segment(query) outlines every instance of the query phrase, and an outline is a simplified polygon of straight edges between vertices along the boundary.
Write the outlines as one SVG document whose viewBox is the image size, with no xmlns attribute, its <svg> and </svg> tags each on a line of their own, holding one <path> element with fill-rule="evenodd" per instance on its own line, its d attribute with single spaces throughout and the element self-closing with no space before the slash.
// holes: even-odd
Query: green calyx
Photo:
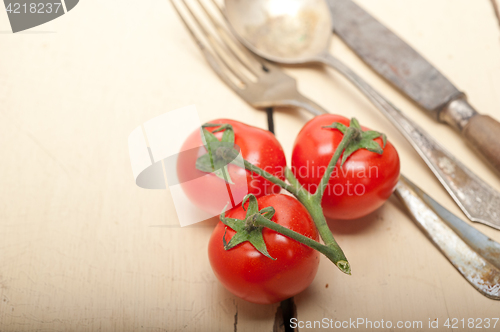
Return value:
<svg viewBox="0 0 500 332">
<path fill-rule="evenodd" d="M 224 212 L 219 216 L 222 223 L 236 231 L 236 234 L 227 242 L 225 237 L 226 233 L 224 233 L 223 240 L 224 249 L 227 250 L 231 249 L 242 243 L 247 241 L 251 243 L 255 248 L 257 250 L 268 258 L 275 260 L 275 258 L 271 257 L 267 250 L 262 233 L 264 227 L 256 224 L 257 218 L 262 217 L 266 219 L 270 222 L 275 212 L 274 207 L 267 207 L 259 211 L 256 197 L 251 194 L 244 197 L 242 204 L 244 210 L 245 209 L 244 204 L 248 201 L 248 205 L 246 212 L 245 220 L 241 220 L 239 219 L 226 217 Z"/>
<path fill-rule="evenodd" d="M 341 162 L 341 167 L 350 155 L 356 151 L 360 149 L 366 149 L 369 151 L 379 154 L 383 154 L 383 149 L 386 145 L 387 139 L 385 134 L 375 131 L 371 130 L 363 131 L 358 121 L 354 118 L 352 118 L 348 127 L 341 123 L 337 122 L 332 123 L 332 125 L 322 127 L 325 128 L 337 129 L 345 135 L 348 129 L 354 131 L 354 132 L 344 151 L 343 156 Z M 373 140 L 379 137 L 382 137 L 383 143 L 383 147 L 381 147 L 378 143 Z"/>
<path fill-rule="evenodd" d="M 224 211 L 220 216 L 221 222 L 235 230 L 236 234 L 231 238 L 229 242 L 226 241 L 226 232 L 224 232 L 223 239 L 223 245 L 225 250 L 229 250 L 244 242 L 248 241 L 262 254 L 271 259 L 275 260 L 268 252 L 262 233 L 264 227 L 272 230 L 322 253 L 331 261 L 343 272 L 347 274 L 351 274 L 350 266 L 342 251 L 330 233 L 330 237 L 324 237 L 325 241 L 325 245 L 270 220 L 275 215 L 275 209 L 271 206 L 258 210 L 257 198 L 249 193 L 243 200 L 243 208 L 247 200 L 249 201 L 244 220 L 226 217 Z M 326 222 L 317 229 L 322 234 L 329 230 Z M 316 215 L 314 212 L 312 215 L 314 220 Z"/>
<path fill-rule="evenodd" d="M 201 134 L 207 153 L 199 157 L 196 162 L 196 168 L 202 172 L 213 173 L 218 177 L 230 184 L 234 184 L 228 172 L 228 163 L 234 163 L 243 168 L 244 168 L 244 164 L 239 165 L 237 159 L 230 157 L 238 154 L 234 146 L 235 137 L 233 127 L 229 124 L 216 124 L 206 123 L 201 128 Z M 214 133 L 224 131 L 220 142 L 214 134 Z M 207 127 L 219 127 L 211 132 L 205 129 Z"/>
</svg>

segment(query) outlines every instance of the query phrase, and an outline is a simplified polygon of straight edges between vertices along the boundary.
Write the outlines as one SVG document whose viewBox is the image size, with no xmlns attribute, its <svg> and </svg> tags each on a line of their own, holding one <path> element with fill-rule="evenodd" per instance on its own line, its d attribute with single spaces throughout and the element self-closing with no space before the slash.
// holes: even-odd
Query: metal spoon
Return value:
<svg viewBox="0 0 500 332">
<path fill-rule="evenodd" d="M 337 59 L 327 52 L 331 38 L 332 22 L 328 5 L 324 0 L 225 0 L 225 15 L 238 39 L 252 51 L 264 58 L 277 62 L 291 64 L 324 63 L 336 69 L 354 84 L 402 133 L 420 155 L 468 218 L 473 221 L 482 223 L 500 230 L 500 194 L 478 177 L 421 128 L 404 115 L 354 72 Z"/>
</svg>

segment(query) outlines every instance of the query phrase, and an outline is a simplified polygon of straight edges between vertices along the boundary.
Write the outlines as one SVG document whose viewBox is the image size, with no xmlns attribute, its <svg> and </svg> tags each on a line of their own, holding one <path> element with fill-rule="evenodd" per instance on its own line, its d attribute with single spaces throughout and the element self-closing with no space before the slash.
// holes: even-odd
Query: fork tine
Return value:
<svg viewBox="0 0 500 332">
<path fill-rule="evenodd" d="M 236 92 L 242 89 L 231 80 L 231 79 L 224 71 L 221 67 L 222 61 L 215 55 L 209 50 L 202 40 L 198 37 L 196 33 L 188 22 L 185 18 L 178 6 L 175 2 L 175 0 L 171 0 L 172 5 L 183 23 L 196 43 L 199 48 L 201 49 L 202 53 L 210 65 L 220 78 Z"/>
<path fill-rule="evenodd" d="M 220 52 L 224 53 L 227 58 L 237 58 L 231 62 L 238 62 L 239 71 L 245 69 L 244 73 L 249 75 L 252 73 L 240 62 L 241 58 L 235 56 L 227 50 L 229 46 L 222 44 L 218 50 L 216 42 L 220 42 L 221 37 L 218 29 L 213 27 L 213 23 L 204 21 L 204 27 L 198 18 L 205 20 L 204 15 L 198 11 L 198 17 L 194 13 L 184 0 L 171 0 L 172 5 L 207 60 L 209 64 L 219 77 L 243 99 L 255 108 L 282 107 L 286 106 L 301 107 L 316 115 L 326 112 L 321 107 L 302 95 L 297 91 L 295 79 L 284 72 L 278 67 L 250 54 L 248 58 L 260 63 L 260 75 L 252 75 L 255 79 L 248 82 L 239 79 L 237 75 L 234 75 L 232 69 Z M 225 15 L 220 16 L 216 20 L 228 31 L 229 36 L 233 35 L 227 27 Z M 236 46 L 243 47 L 237 40 L 233 39 Z M 215 3 L 216 7 L 220 10 L 219 6 Z M 210 33 L 205 29 L 209 27 Z M 207 5 L 206 9 L 211 7 Z"/>
<path fill-rule="evenodd" d="M 223 44 L 211 33 L 207 29 L 192 9 L 190 5 L 184 0 L 183 1 L 184 5 L 190 13 L 193 19 L 196 23 L 203 34 L 211 46 L 213 51 L 217 54 L 219 58 L 231 72 L 235 77 L 245 84 L 247 84 L 251 81 L 241 73 L 237 68 L 237 64 L 234 63 L 234 58 L 226 54 L 231 52 L 229 52 L 224 44 Z"/>
<path fill-rule="evenodd" d="M 244 47 L 235 38 L 226 26 L 222 25 L 209 11 L 206 6 L 201 0 L 197 0 L 200 5 L 208 17 L 219 33 L 219 36 L 221 40 L 226 46 L 233 56 L 238 59 L 244 67 L 254 75 L 258 77 L 263 74 L 263 65 L 258 61 L 256 57 L 252 54 Z M 211 2 L 216 9 L 219 14 L 227 25 L 228 23 L 223 12 L 220 7 L 215 0 L 211 0 Z"/>
<path fill-rule="evenodd" d="M 203 53 L 207 52 L 209 56 L 212 56 L 209 52 L 204 44 L 198 37 L 195 32 L 191 27 L 189 23 L 186 20 L 178 7 L 175 3 L 175 0 L 171 0 L 170 2 L 171 2 L 173 6 L 179 17 L 189 32 L 191 36 L 195 41 L 196 43 L 203 52 Z"/>
</svg>

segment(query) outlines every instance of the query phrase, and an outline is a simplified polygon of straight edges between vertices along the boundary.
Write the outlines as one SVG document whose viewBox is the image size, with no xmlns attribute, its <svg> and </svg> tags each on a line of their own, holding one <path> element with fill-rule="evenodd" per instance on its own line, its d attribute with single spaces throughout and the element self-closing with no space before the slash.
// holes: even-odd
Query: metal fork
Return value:
<svg viewBox="0 0 500 332">
<path fill-rule="evenodd" d="M 197 1 L 197 6 L 208 18 L 212 26 L 208 26 L 188 3 L 183 0 L 171 0 L 172 4 L 209 63 L 218 76 L 228 85 L 244 100 L 254 107 L 260 109 L 272 107 L 297 107 L 302 108 L 315 115 L 328 113 L 325 109 L 301 94 L 297 89 L 296 80 L 274 65 L 262 59 L 258 59 L 253 55 L 235 39 L 228 29 L 221 9 L 215 1 L 211 1 L 219 19 L 215 15 L 202 1 Z M 189 23 L 186 14 L 189 14 L 196 28 Z M 185 14 L 183 14 L 183 9 L 177 3 L 183 3 Z"/>
<path fill-rule="evenodd" d="M 213 7 L 217 13 L 218 19 L 201 0 L 196 0 L 197 8 L 208 18 L 209 26 L 186 0 L 171 0 L 172 4 L 211 66 L 223 81 L 228 85 L 243 99 L 255 108 L 282 107 L 286 106 L 301 107 L 315 115 L 328 113 L 326 110 L 298 92 L 295 79 L 284 73 L 280 68 L 254 56 L 235 39 L 227 28 L 225 19 L 220 7 L 212 0 Z M 402 175 L 395 191 L 397 196 L 412 216 L 414 221 L 435 246 L 441 251 L 469 283 L 482 294 L 493 299 L 500 300 L 500 244 L 490 239 L 451 213 Z"/>
</svg>

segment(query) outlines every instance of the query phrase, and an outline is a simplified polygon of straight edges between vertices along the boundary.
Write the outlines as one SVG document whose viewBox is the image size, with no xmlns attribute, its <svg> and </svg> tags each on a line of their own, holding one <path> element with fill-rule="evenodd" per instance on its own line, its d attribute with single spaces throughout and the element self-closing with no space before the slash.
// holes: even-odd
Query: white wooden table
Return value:
<svg viewBox="0 0 500 332">
<path fill-rule="evenodd" d="M 0 103 L 0 331 L 234 331 L 272 331 L 277 306 L 254 305 L 240 300 L 225 290 L 213 275 L 207 257 L 207 243 L 216 219 L 180 229 L 169 190 L 143 190 L 134 184 L 128 155 L 127 136 L 136 126 L 158 115 L 189 104 L 196 104 L 202 121 L 226 116 L 266 129 L 266 115 L 245 104 L 215 76 L 181 24 L 168 1 L 107 1 L 85 0 L 65 16 L 24 33 L 11 34 L 6 12 L 0 11 Z M 437 318 L 441 328 L 447 318 L 500 318 L 500 303 L 487 299 L 474 290 L 418 230 L 396 199 L 391 198 L 381 209 L 358 221 L 330 223 L 333 231 L 352 264 L 353 276 L 342 275 L 332 264 L 322 259 L 317 277 L 307 290 L 295 297 L 299 321 L 329 319 L 345 322 L 359 318 L 373 321 L 422 321 L 424 331 Z M 500 28 L 490 0 L 357 0 L 360 4 L 418 49 L 461 89 L 467 92 L 470 102 L 480 111 L 500 119 Z M 453 213 L 465 217 L 398 131 L 346 80 L 327 68 L 286 68 L 287 72 L 297 78 L 302 92 L 333 112 L 356 117 L 364 124 L 386 133 L 400 153 L 403 172 Z M 426 128 L 471 169 L 500 191 L 500 181 L 453 130 L 435 122 L 370 70 L 336 37 L 330 49 L 414 120 Z M 279 110 L 275 114 L 276 134 L 290 157 L 293 140 L 309 115 L 299 110 Z M 499 242 L 500 232 L 481 225 L 473 226 Z"/>
</svg>

